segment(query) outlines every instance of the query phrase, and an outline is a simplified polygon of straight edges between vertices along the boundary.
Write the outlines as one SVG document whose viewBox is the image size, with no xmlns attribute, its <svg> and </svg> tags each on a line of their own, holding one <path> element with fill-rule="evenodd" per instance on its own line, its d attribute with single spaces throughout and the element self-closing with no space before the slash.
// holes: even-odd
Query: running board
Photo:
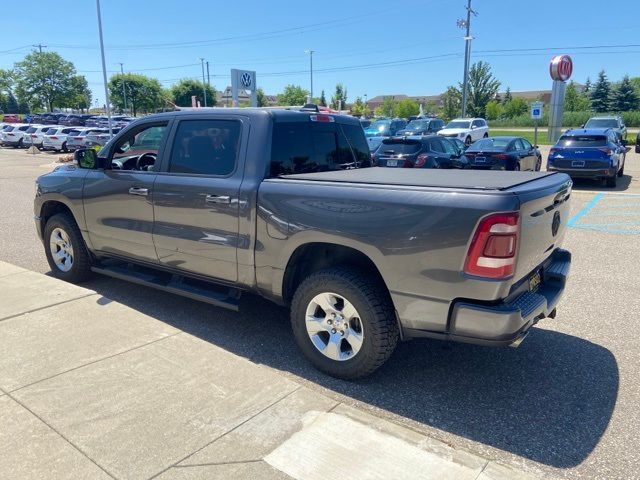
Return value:
<svg viewBox="0 0 640 480">
<path fill-rule="evenodd" d="M 238 303 L 240 296 L 240 290 L 162 271 L 157 271 L 152 269 L 131 264 L 119 263 L 107 265 L 93 266 L 90 269 L 94 272 L 141 285 L 179 295 L 220 307 L 236 311 L 240 310 Z"/>
</svg>

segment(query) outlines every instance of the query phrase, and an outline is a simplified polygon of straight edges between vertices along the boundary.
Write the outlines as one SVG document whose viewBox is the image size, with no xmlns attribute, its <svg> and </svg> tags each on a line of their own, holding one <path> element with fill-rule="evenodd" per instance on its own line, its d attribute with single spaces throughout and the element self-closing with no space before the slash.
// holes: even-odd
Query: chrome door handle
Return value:
<svg viewBox="0 0 640 480">
<path fill-rule="evenodd" d="M 129 194 L 142 196 L 147 196 L 149 192 L 147 188 L 137 187 L 132 187 L 128 190 Z"/>
<path fill-rule="evenodd" d="M 208 194 L 205 198 L 206 203 L 227 204 L 231 203 L 230 202 L 230 196 L 217 195 Z"/>
</svg>

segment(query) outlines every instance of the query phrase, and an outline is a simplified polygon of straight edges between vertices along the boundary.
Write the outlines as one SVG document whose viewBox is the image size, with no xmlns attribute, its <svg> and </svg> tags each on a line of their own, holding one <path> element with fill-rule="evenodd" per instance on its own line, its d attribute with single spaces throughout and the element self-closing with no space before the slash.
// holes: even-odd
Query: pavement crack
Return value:
<svg viewBox="0 0 640 480">
<path fill-rule="evenodd" d="M 82 455 L 95 465 L 106 474 L 113 479 L 117 480 L 117 477 L 106 469 L 106 468 L 99 464 L 87 454 L 83 450 L 45 420 L 40 416 L 19 400 L 10 393 L 6 395 L 18 404 L 23 408 L 29 412 L 40 421 L 58 435 Z"/>
<path fill-rule="evenodd" d="M 29 387 L 45 381 L 88 366 L 134 351 L 148 346 L 162 341 L 183 333 L 181 330 L 172 334 L 148 342 L 116 353 L 105 357 L 100 358 L 58 373 L 12 390 L 7 393 L 14 393 Z"/>
<path fill-rule="evenodd" d="M 85 298 L 95 295 L 100 295 L 96 292 L 91 292 L 85 295 L 71 299 L 69 299 L 37 308 L 31 310 L 23 311 L 19 313 L 12 315 L 6 317 L 0 318 L 0 322 L 21 316 L 23 315 L 32 313 L 61 305 Z M 24 271 L 20 273 L 25 273 Z"/>
<path fill-rule="evenodd" d="M 188 468 L 195 467 L 210 466 L 231 465 L 238 464 L 255 463 L 262 462 L 264 459 L 251 459 L 249 460 L 230 461 L 224 462 L 220 462 L 202 463 L 198 464 L 178 465 L 174 465 L 173 468 Z"/>
<path fill-rule="evenodd" d="M 490 461 L 488 460 L 487 460 L 484 465 L 480 472 L 478 474 L 474 479 L 475 480 L 477 480 L 483 473 L 488 465 Z"/>
<path fill-rule="evenodd" d="M 298 386 L 280 398 L 266 406 L 240 423 L 207 443 L 201 447 L 182 458 L 150 477 L 149 480 L 152 480 L 168 470 L 176 466 L 190 457 L 201 451 L 210 445 L 236 430 L 254 418 L 258 416 L 278 403 L 282 401 L 302 388 L 302 384 Z"/>
</svg>

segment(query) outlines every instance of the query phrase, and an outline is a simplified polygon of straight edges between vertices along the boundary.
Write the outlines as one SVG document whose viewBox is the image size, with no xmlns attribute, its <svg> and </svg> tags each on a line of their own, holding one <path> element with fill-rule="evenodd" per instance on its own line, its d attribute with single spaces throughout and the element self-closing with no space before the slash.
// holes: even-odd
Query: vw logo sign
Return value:
<svg viewBox="0 0 640 480">
<path fill-rule="evenodd" d="M 561 223 L 561 219 L 560 214 L 557 210 L 554 214 L 551 229 L 553 238 L 557 235 Z"/>
<path fill-rule="evenodd" d="M 550 75 L 553 80 L 565 81 L 569 79 L 572 75 L 573 65 L 571 57 L 568 55 L 559 55 L 553 57 L 550 63 L 549 72 L 550 70 Z"/>
<path fill-rule="evenodd" d="M 241 82 L 242 86 L 246 88 L 250 88 L 252 85 L 252 77 L 250 73 L 249 73 L 244 72 L 241 76 Z"/>
</svg>

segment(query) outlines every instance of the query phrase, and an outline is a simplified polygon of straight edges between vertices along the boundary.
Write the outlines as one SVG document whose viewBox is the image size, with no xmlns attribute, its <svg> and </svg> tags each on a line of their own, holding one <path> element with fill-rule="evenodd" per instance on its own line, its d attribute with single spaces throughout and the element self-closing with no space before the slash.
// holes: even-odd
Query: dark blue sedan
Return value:
<svg viewBox="0 0 640 480">
<path fill-rule="evenodd" d="M 503 136 L 497 136 L 480 139 L 468 147 L 464 154 L 468 160 L 468 168 L 473 169 L 496 170 L 524 170 L 539 171 L 542 163 L 541 155 L 537 147 L 532 146 L 529 141 L 521 137 Z"/>
</svg>

